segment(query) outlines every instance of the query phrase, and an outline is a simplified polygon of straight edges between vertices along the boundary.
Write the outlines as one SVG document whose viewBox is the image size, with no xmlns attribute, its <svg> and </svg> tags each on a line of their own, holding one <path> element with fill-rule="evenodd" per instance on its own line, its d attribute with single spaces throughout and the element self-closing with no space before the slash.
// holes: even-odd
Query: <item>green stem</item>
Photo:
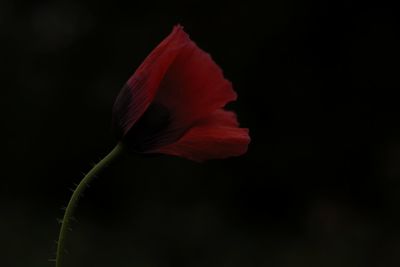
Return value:
<svg viewBox="0 0 400 267">
<path fill-rule="evenodd" d="M 90 182 L 99 173 L 119 156 L 123 150 L 123 145 L 119 142 L 114 149 L 98 163 L 88 172 L 79 184 L 74 191 L 68 204 L 66 208 L 64 216 L 62 222 L 58 241 L 56 257 L 56 267 L 62 267 L 63 257 L 65 253 L 65 242 L 67 233 L 69 230 L 69 225 L 75 208 L 78 202 L 81 195 Z"/>
</svg>

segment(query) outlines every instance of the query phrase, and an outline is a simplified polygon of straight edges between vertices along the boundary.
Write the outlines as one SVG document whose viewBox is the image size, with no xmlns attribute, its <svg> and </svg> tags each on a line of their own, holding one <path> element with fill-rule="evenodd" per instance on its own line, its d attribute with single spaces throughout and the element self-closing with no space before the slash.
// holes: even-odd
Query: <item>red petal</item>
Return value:
<svg viewBox="0 0 400 267">
<path fill-rule="evenodd" d="M 209 55 L 198 47 L 193 41 L 188 41 L 186 45 L 181 47 L 180 51 L 166 73 L 160 85 L 160 88 L 154 101 L 160 103 L 168 109 L 172 117 L 170 129 L 176 129 L 189 128 L 193 123 L 202 118 L 207 117 L 214 111 L 223 107 L 229 102 L 236 99 L 236 94 L 233 90 L 231 83 L 224 78 L 222 71 Z"/>
<path fill-rule="evenodd" d="M 224 158 L 232 156 L 238 156 L 245 153 L 247 150 L 250 139 L 247 128 L 238 128 L 238 123 L 234 113 L 222 110 L 218 110 L 209 117 L 201 121 L 187 132 L 186 132 L 182 138 L 175 143 L 163 147 L 150 152 L 155 152 L 184 157 L 199 162 L 210 159 Z"/>
<path fill-rule="evenodd" d="M 136 122 L 143 114 L 153 100 L 159 88 L 161 82 L 165 74 L 177 55 L 184 46 L 190 41 L 186 33 L 183 31 L 181 26 L 175 26 L 171 34 L 160 43 L 148 56 L 131 77 L 119 94 L 114 104 L 113 115 L 114 126 L 120 131 L 122 136 L 126 134 Z"/>
</svg>

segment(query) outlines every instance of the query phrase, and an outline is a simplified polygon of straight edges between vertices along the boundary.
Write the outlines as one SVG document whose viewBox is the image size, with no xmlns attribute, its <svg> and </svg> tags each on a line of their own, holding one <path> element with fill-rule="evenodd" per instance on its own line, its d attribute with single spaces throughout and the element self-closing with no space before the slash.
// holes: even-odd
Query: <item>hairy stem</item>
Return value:
<svg viewBox="0 0 400 267">
<path fill-rule="evenodd" d="M 61 225 L 58 242 L 57 248 L 56 259 L 56 267 L 62 267 L 63 261 L 63 257 L 65 254 L 65 244 L 67 233 L 69 229 L 70 222 L 72 218 L 74 210 L 78 202 L 80 197 L 85 189 L 88 185 L 93 179 L 99 173 L 119 156 L 123 150 L 123 145 L 120 143 L 118 143 L 115 148 L 89 171 L 75 189 L 67 206 L 65 212 Z"/>
</svg>

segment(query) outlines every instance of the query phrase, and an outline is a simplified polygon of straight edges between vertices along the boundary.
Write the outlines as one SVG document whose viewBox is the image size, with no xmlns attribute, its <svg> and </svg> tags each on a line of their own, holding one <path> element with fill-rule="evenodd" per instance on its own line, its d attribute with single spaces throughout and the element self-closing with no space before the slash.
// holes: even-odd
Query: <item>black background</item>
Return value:
<svg viewBox="0 0 400 267">
<path fill-rule="evenodd" d="M 39 1 L 35 2 L 0 0 L 0 45 L 1 117 L 0 256 L 1 266 L 52 266 L 59 226 L 57 221 L 71 194 L 69 190 L 91 166 L 116 145 L 110 130 L 112 104 L 122 85 L 146 56 L 179 22 L 202 49 L 210 53 L 232 82 L 239 95 L 238 101 L 228 106 L 237 112 L 242 126 L 250 128 L 252 142 L 246 156 L 197 164 L 181 158 L 129 156 L 111 167 L 94 182 L 80 203 L 68 245 L 68 266 L 134 266 L 138 267 L 241 266 L 400 266 L 400 260 L 400 175 L 399 70 L 400 48 L 398 14 L 392 7 L 383 3 L 344 1 L 181 1 L 145 1 L 124 3 L 115 1 Z"/>
</svg>

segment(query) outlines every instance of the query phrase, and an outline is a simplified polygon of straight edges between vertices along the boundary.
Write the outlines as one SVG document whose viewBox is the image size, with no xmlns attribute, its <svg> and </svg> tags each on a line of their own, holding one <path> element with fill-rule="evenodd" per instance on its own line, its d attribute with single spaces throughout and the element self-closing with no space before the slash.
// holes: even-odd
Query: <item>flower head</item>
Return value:
<svg viewBox="0 0 400 267">
<path fill-rule="evenodd" d="M 174 27 L 172 33 L 161 42 L 148 56 L 126 83 L 116 99 L 113 110 L 113 126 L 119 139 L 132 149 L 138 152 L 147 153 L 163 153 L 182 157 L 197 161 L 241 155 L 246 152 L 250 138 L 248 134 L 248 129 L 240 128 L 235 113 L 223 109 L 227 103 L 236 100 L 237 96 L 230 82 L 224 78 L 222 71 L 207 53 L 200 49 L 178 25 Z"/>
</svg>

